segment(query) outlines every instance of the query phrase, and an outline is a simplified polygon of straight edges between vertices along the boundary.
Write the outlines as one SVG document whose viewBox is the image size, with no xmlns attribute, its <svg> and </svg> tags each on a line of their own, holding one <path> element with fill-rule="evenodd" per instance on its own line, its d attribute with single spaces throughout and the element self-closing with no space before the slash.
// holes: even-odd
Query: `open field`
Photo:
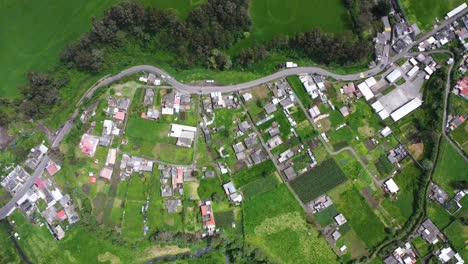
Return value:
<svg viewBox="0 0 468 264">
<path fill-rule="evenodd" d="M 320 164 L 315 168 L 307 172 L 301 176 L 297 178 L 291 182 L 291 186 L 302 201 L 306 203 L 323 194 L 337 186 L 347 180 L 346 176 L 345 176 L 340 168 L 337 164 L 334 159 L 328 159 Z"/>
<path fill-rule="evenodd" d="M 302 209 L 296 201 L 285 185 L 281 184 L 276 188 L 270 191 L 258 195 L 244 203 L 243 207 L 245 216 L 244 225 L 245 235 L 247 243 L 260 248 L 275 262 L 286 263 L 332 263 L 336 262 L 336 257 L 324 239 L 318 237 L 317 231 L 311 228 L 306 222 Z"/>
<path fill-rule="evenodd" d="M 449 11 L 466 1 L 464 0 L 400 0 L 400 3 L 403 9 L 411 23 L 417 23 L 421 30 L 426 30 L 430 29 L 435 20 L 436 17 L 442 20 L 447 13 Z"/>
<path fill-rule="evenodd" d="M 468 153 L 468 122 L 466 122 L 454 130 L 450 135 L 462 148 L 465 152 L 466 153 Z"/>
<path fill-rule="evenodd" d="M 468 164 L 464 160 L 448 142 L 444 139 L 442 142 L 439 158 L 437 162 L 436 167 L 434 174 L 434 181 L 444 189 L 450 195 L 454 194 L 454 190 L 450 185 L 451 181 L 466 180 L 468 177 Z"/>
<path fill-rule="evenodd" d="M 13 243 L 10 239 L 10 236 L 8 232 L 8 224 L 6 221 L 2 221 L 1 223 L 0 221 L 0 263 L 22 263 L 21 259 L 15 248 Z"/>
<path fill-rule="evenodd" d="M 251 31 L 250 36 L 233 47 L 235 51 L 242 47 L 250 46 L 256 42 L 264 42 L 270 40 L 278 34 L 285 34 L 290 35 L 309 30 L 314 27 L 318 27 L 328 32 L 340 33 L 348 29 L 347 24 L 351 22 L 341 1 L 337 0 L 322 1 L 320 0 L 291 0 L 286 6 L 283 1 L 279 0 L 261 1 L 263 0 L 251 0 L 250 14 L 253 24 Z"/>
<path fill-rule="evenodd" d="M 468 239 L 468 227 L 462 223 L 458 220 L 452 222 L 448 227 L 443 230 L 443 232 L 451 242 L 453 245 L 456 251 L 461 252 L 465 250 L 466 250 L 466 242 Z"/>
<path fill-rule="evenodd" d="M 266 160 L 260 164 L 252 167 L 248 169 L 245 169 L 240 172 L 236 174 L 232 177 L 236 186 L 239 188 L 247 184 L 255 181 L 263 177 L 269 177 L 275 170 L 275 168 L 272 161 L 270 160 Z"/>
<path fill-rule="evenodd" d="M 397 195 L 397 199 L 384 199 L 382 204 L 388 213 L 397 219 L 399 224 L 402 225 L 409 219 L 413 212 L 413 207 L 415 192 L 419 187 L 419 178 L 422 173 L 418 169 L 414 163 L 410 163 L 404 167 L 402 173 L 397 175 L 393 178 L 400 189 L 400 191 Z"/>
<path fill-rule="evenodd" d="M 279 184 L 278 178 L 275 174 L 275 173 L 268 176 L 260 178 L 243 186 L 241 190 L 245 199 L 250 199 L 262 193 L 267 192 L 273 189 Z"/>
<path fill-rule="evenodd" d="M 376 216 L 360 193 L 349 182 L 340 186 L 329 193 L 337 210 L 344 215 L 352 229 L 356 232 L 360 239 L 366 244 L 367 248 L 372 248 L 382 241 L 386 236 L 384 229 L 384 226 L 380 219 Z"/>
</svg>

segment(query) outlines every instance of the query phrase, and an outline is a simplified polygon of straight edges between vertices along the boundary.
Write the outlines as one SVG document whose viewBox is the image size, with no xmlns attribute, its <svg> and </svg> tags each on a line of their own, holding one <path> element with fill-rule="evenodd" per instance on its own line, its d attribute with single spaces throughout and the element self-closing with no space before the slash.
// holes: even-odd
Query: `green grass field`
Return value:
<svg viewBox="0 0 468 264">
<path fill-rule="evenodd" d="M 13 243 L 10 239 L 10 236 L 8 232 L 8 224 L 6 221 L 2 221 L 1 223 L 0 221 L 0 263 L 22 263 L 21 259 L 15 248 Z"/>
<path fill-rule="evenodd" d="M 262 42 L 270 40 L 278 34 L 286 34 L 291 35 L 299 32 L 303 32 L 315 27 L 319 27 L 326 31 L 337 33 L 341 33 L 347 29 L 350 22 L 344 6 L 340 0 L 329 0 L 325 1 L 319 0 L 291 0 L 286 4 L 280 0 L 251 0 L 250 12 L 253 23 L 250 36 L 235 45 L 233 50 L 235 51 L 242 47 L 249 46 L 256 42 Z"/>
<path fill-rule="evenodd" d="M 430 29 L 436 17 L 442 20 L 446 14 L 454 8 L 465 2 L 465 0 L 400 0 L 400 3 L 403 9 L 411 23 L 417 23 L 420 29 L 424 30 Z"/>
<path fill-rule="evenodd" d="M 273 262 L 282 263 L 336 263 L 336 257 L 323 238 L 319 238 L 316 230 L 311 228 L 306 222 L 303 211 L 286 186 L 283 184 L 273 190 L 260 194 L 249 200 L 243 204 L 244 214 L 244 226 L 246 242 L 260 248 L 266 253 Z"/>
<path fill-rule="evenodd" d="M 468 153 L 468 122 L 466 122 L 454 130 L 450 135 L 462 148 L 465 152 L 466 153 Z"/>
<path fill-rule="evenodd" d="M 453 195 L 453 189 L 450 185 L 450 182 L 460 180 L 466 180 L 468 177 L 468 165 L 455 149 L 444 139 L 441 144 L 439 158 L 437 162 L 436 167 L 434 174 L 434 181 L 442 187 L 446 191 L 451 195 Z"/>
<path fill-rule="evenodd" d="M 443 232 L 448 238 L 451 242 L 455 248 L 455 250 L 456 250 L 460 252 L 466 250 L 466 242 L 464 242 L 468 240 L 468 227 L 457 220 L 457 221 L 452 222 L 448 227 L 443 230 Z"/>
<path fill-rule="evenodd" d="M 302 201 L 306 203 L 314 199 L 332 189 L 347 180 L 340 167 L 339 167 L 334 159 L 328 159 L 320 164 L 315 168 L 307 172 L 303 175 L 297 178 L 291 182 L 291 186 Z"/>
<path fill-rule="evenodd" d="M 26 72 L 31 71 L 43 71 L 48 70 L 58 62 L 59 55 L 67 43 L 75 40 L 84 32 L 88 31 L 91 25 L 92 16 L 100 16 L 102 12 L 119 0 L 112 0 L 92 1 L 88 0 L 71 2 L 67 1 L 48 0 L 40 2 L 5 0 L 0 2 L 0 44 L 0 78 L 2 82 L 0 89 L 1 96 L 11 98 L 18 95 L 18 88 L 26 83 Z"/>
</svg>

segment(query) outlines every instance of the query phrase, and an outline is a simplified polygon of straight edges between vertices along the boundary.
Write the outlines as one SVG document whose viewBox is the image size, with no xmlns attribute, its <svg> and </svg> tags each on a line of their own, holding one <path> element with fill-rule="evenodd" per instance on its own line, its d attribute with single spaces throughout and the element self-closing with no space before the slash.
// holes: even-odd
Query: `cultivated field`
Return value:
<svg viewBox="0 0 468 264">
<path fill-rule="evenodd" d="M 430 29 L 436 17 L 442 20 L 447 13 L 449 11 L 466 1 L 464 0 L 400 0 L 400 5 L 401 3 L 403 9 L 411 23 L 417 23 L 420 29 Z"/>
<path fill-rule="evenodd" d="M 332 189 L 347 180 L 346 176 L 345 176 L 340 168 L 337 164 L 334 159 L 328 159 L 310 171 L 307 172 L 293 181 L 291 182 L 291 186 L 302 201 L 306 203 L 314 199 Z"/>
</svg>

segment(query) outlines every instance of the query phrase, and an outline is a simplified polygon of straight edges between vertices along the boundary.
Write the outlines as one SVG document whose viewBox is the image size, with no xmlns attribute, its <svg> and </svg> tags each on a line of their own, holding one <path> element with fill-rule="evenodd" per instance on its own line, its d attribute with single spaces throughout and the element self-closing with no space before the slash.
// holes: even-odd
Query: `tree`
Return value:
<svg viewBox="0 0 468 264">
<path fill-rule="evenodd" d="M 390 2 L 389 4 L 388 0 L 379 0 L 373 8 L 372 11 L 375 17 L 379 18 L 387 15 L 390 13 L 391 9 Z"/>
<path fill-rule="evenodd" d="M 211 195 L 211 199 L 216 202 L 219 202 L 223 200 L 224 198 L 224 196 L 218 192 L 215 192 Z"/>
<path fill-rule="evenodd" d="M 431 162 L 429 159 L 424 159 L 421 164 L 421 165 L 424 170 L 428 171 L 432 170 L 433 166 L 432 160 Z"/>
<path fill-rule="evenodd" d="M 468 181 L 464 180 L 461 180 L 457 181 L 452 181 L 451 180 L 450 185 L 453 189 L 460 190 L 464 190 L 468 189 Z"/>
</svg>

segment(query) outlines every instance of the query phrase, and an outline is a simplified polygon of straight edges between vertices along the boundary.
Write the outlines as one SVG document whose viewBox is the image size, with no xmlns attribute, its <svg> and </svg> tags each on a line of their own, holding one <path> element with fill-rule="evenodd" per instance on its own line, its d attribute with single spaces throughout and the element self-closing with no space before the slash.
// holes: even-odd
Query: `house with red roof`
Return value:
<svg viewBox="0 0 468 264">
<path fill-rule="evenodd" d="M 66 214 L 64 210 L 60 210 L 62 211 L 57 212 L 57 218 L 61 220 L 62 221 L 66 219 L 67 218 Z"/>
<path fill-rule="evenodd" d="M 61 167 L 54 162 L 52 161 L 50 161 L 47 165 L 45 169 L 47 173 L 51 176 L 52 176 L 58 172 L 61 168 Z"/>
<path fill-rule="evenodd" d="M 457 91 L 460 96 L 466 99 L 468 99 L 468 76 L 465 77 L 457 82 L 457 85 L 454 87 L 459 91 Z"/>
<path fill-rule="evenodd" d="M 119 111 L 114 114 L 114 118 L 119 121 L 124 121 L 125 119 L 125 112 L 123 111 Z"/>
<path fill-rule="evenodd" d="M 40 189 L 38 190 L 43 190 L 45 187 L 45 185 L 40 178 L 37 178 L 35 182 L 35 185 Z"/>
<path fill-rule="evenodd" d="M 92 176 L 89 177 L 89 182 L 91 183 L 95 183 L 96 181 L 96 177 Z"/>
<path fill-rule="evenodd" d="M 211 201 L 205 201 L 200 207 L 201 211 L 203 224 L 203 228 L 207 230 L 210 236 L 211 235 L 212 235 L 215 230 L 216 226 L 215 223 L 214 214 L 212 210 Z"/>
<path fill-rule="evenodd" d="M 107 166 L 103 167 L 103 168 L 100 173 L 100 177 L 104 178 L 108 180 L 110 180 L 113 172 L 113 169 L 110 167 Z"/>
<path fill-rule="evenodd" d="M 80 144 L 80 149 L 82 153 L 87 155 L 91 157 L 93 157 L 96 151 L 97 146 L 99 142 L 99 138 L 88 134 L 84 134 L 81 139 Z"/>
</svg>

